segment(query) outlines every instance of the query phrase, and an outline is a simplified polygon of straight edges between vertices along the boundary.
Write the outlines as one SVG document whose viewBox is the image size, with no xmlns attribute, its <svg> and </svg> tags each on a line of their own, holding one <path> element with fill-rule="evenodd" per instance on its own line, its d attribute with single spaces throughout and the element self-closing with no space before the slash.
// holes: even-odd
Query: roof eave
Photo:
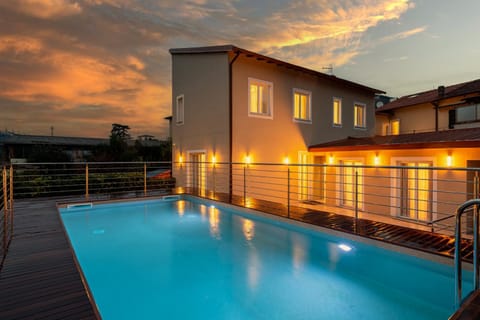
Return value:
<svg viewBox="0 0 480 320">
<path fill-rule="evenodd" d="M 413 149 L 425 149 L 448 148 L 465 148 L 480 147 L 480 140 L 472 140 L 470 141 L 442 141 L 432 142 L 410 143 L 386 144 L 373 144 L 367 145 L 345 146 L 333 146 L 321 147 L 313 146 L 308 148 L 308 152 L 330 152 L 337 151 L 335 152 L 346 151 L 359 151 L 382 150 L 390 150 Z"/>
</svg>

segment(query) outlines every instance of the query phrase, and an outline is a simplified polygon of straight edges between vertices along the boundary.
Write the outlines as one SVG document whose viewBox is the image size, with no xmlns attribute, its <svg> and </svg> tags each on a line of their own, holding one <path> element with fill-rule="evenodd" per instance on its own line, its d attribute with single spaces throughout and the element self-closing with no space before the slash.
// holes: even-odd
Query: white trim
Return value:
<svg viewBox="0 0 480 320">
<path fill-rule="evenodd" d="M 399 174 L 399 169 L 391 169 L 390 176 L 391 176 L 390 199 L 391 197 L 390 214 L 393 217 L 398 217 L 400 216 L 398 212 L 400 207 L 400 195 Z M 414 157 L 391 157 L 390 162 L 391 166 L 398 166 L 398 162 L 431 162 L 433 167 L 437 166 L 435 157 L 431 157 L 421 156 L 417 157 L 413 156 Z M 437 219 L 437 170 L 432 170 L 432 191 L 432 206 L 431 219 L 433 220 Z"/>
<path fill-rule="evenodd" d="M 367 108 L 365 103 L 359 102 L 354 102 L 354 118 L 353 125 L 354 129 L 365 130 L 367 129 L 367 123 L 366 118 Z M 359 105 L 357 106 L 363 106 L 364 111 L 363 114 L 363 120 L 364 126 L 356 126 L 355 123 L 356 119 L 355 114 L 355 106 Z"/>
<path fill-rule="evenodd" d="M 332 111 L 333 109 L 332 118 L 332 126 L 336 128 L 342 128 L 343 126 L 342 109 L 342 105 L 343 103 L 342 98 L 334 96 L 332 98 Z M 340 116 L 339 114 L 340 123 L 334 123 L 334 118 L 335 110 L 334 105 L 335 107 L 335 100 L 338 100 L 340 103 Z"/>
<path fill-rule="evenodd" d="M 273 98 L 273 91 L 274 89 L 273 82 L 271 82 L 254 78 L 250 77 L 248 77 L 248 84 L 247 88 L 248 92 L 247 99 L 248 99 L 247 104 L 247 113 L 249 117 L 253 117 L 265 119 L 273 119 L 273 107 L 274 103 Z M 269 91 L 269 104 L 268 108 L 269 113 L 267 114 L 256 113 L 250 112 L 251 107 L 250 104 L 251 100 L 250 91 L 250 85 L 252 84 L 258 84 L 265 85 L 268 87 Z"/>
<path fill-rule="evenodd" d="M 312 122 L 312 92 L 310 91 L 298 88 L 293 88 L 292 91 L 292 117 L 294 122 L 301 123 L 311 124 Z M 308 97 L 308 115 L 309 119 L 305 119 L 295 118 L 295 93 L 297 93 L 305 95 Z"/>
<path fill-rule="evenodd" d="M 336 202 L 337 206 L 347 208 L 354 209 L 343 205 L 343 181 L 341 181 L 343 167 L 341 166 L 344 161 L 353 161 L 360 162 L 363 167 L 365 164 L 365 157 L 347 157 L 343 158 L 338 158 L 338 164 L 341 165 L 336 167 Z M 364 168 L 360 167 L 362 170 L 362 179 L 360 183 L 362 186 L 363 194 L 362 199 L 359 203 L 358 210 L 364 210 L 365 195 L 364 184 Z"/>
<path fill-rule="evenodd" d="M 185 113 L 185 103 L 184 94 L 183 94 L 176 96 L 176 106 L 175 123 L 177 126 L 184 125 Z M 179 100 L 182 99 L 182 121 L 179 121 L 179 116 L 178 118 L 179 110 Z"/>
<path fill-rule="evenodd" d="M 205 156 L 205 161 L 207 160 L 206 157 L 207 154 L 206 149 L 197 149 L 195 150 L 187 150 L 186 153 L 187 157 L 186 161 L 187 166 L 186 170 L 187 176 L 187 187 L 192 187 L 192 182 L 193 184 L 192 177 L 192 170 L 191 165 L 192 167 L 190 156 L 193 154 L 204 154 Z M 204 171 L 205 169 L 204 176 L 204 187 L 206 190 L 206 164 L 203 168 Z"/>
</svg>

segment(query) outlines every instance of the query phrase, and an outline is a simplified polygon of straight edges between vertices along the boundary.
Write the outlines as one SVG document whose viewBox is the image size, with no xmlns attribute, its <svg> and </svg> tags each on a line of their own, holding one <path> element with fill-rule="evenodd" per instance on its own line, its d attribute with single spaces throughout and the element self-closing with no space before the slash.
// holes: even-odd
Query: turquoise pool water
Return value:
<svg viewBox="0 0 480 320">
<path fill-rule="evenodd" d="M 453 312 L 454 296 L 453 268 L 448 266 L 279 222 L 203 203 L 193 200 L 132 202 L 61 210 L 61 216 L 74 250 L 103 319 L 357 319 L 446 319 Z M 465 289 L 470 290 L 469 284 L 465 283 Z"/>
</svg>

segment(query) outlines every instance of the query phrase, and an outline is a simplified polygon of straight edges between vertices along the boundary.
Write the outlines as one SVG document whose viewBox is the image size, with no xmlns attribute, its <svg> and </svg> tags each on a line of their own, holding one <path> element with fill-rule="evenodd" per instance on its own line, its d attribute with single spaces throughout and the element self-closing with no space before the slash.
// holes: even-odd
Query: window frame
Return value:
<svg viewBox="0 0 480 320">
<path fill-rule="evenodd" d="M 273 86 L 273 82 L 271 82 L 254 78 L 250 77 L 248 79 L 248 88 L 247 86 L 248 94 L 248 101 L 247 105 L 248 109 L 248 116 L 250 117 L 254 117 L 266 119 L 273 119 L 273 91 L 274 87 Z M 269 94 L 269 101 L 268 108 L 267 108 L 269 112 L 267 114 L 261 113 L 251 112 L 251 85 L 253 84 L 260 85 L 264 85 L 268 88 Z"/>
<path fill-rule="evenodd" d="M 337 128 L 341 128 L 343 126 L 342 111 L 342 98 L 337 97 L 333 97 L 332 100 L 332 111 L 333 109 L 332 116 L 332 126 Z M 339 117 L 339 122 L 337 123 L 335 123 L 335 101 L 338 101 L 339 103 L 339 114 L 338 119 Z"/>
<path fill-rule="evenodd" d="M 455 124 L 462 124 L 471 123 L 480 122 L 480 104 L 478 103 L 474 103 L 476 104 L 465 105 L 455 108 Z M 474 115 L 473 119 L 472 119 L 461 121 L 458 120 L 459 117 L 458 114 L 459 109 L 466 109 L 468 108 L 472 108 L 473 110 Z"/>
<path fill-rule="evenodd" d="M 184 125 L 185 109 L 185 103 L 184 94 L 182 94 L 176 96 L 176 117 L 175 122 L 177 126 Z M 179 103 L 180 99 L 182 102 L 181 109 L 182 109 L 180 113 L 180 107 Z M 179 114 L 183 115 L 182 116 L 180 121 L 180 119 Z"/>
<path fill-rule="evenodd" d="M 364 103 L 358 102 L 354 102 L 354 120 L 353 118 L 354 129 L 367 129 L 366 116 L 366 104 Z M 363 125 L 361 126 L 356 123 L 357 119 L 356 112 L 357 105 L 358 107 L 362 107 L 363 111 L 363 118 L 362 116 Z"/>
<path fill-rule="evenodd" d="M 292 117 L 294 122 L 304 123 L 308 123 L 311 124 L 312 122 L 312 112 L 311 114 L 312 108 L 312 92 L 304 89 L 297 88 L 293 88 L 292 91 Z M 295 95 L 297 94 L 307 96 L 307 119 L 297 118 L 295 116 Z"/>
</svg>

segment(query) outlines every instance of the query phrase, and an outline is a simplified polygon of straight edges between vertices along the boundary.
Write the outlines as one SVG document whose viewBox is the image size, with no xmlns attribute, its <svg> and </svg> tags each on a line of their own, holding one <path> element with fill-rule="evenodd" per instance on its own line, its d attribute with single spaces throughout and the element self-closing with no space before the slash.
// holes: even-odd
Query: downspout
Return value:
<svg viewBox="0 0 480 320">
<path fill-rule="evenodd" d="M 435 132 L 438 132 L 438 111 L 439 107 L 438 103 L 434 102 L 431 104 L 433 104 L 435 111 Z"/>
<path fill-rule="evenodd" d="M 233 89 L 233 81 L 232 76 L 233 64 L 239 56 L 241 52 L 237 51 L 233 59 L 229 63 L 229 159 L 229 197 L 230 203 L 232 199 L 233 187 L 233 174 L 232 172 L 233 168 L 232 164 L 233 158 L 233 127 L 232 129 L 233 123 L 233 99 L 232 95 Z"/>
</svg>

